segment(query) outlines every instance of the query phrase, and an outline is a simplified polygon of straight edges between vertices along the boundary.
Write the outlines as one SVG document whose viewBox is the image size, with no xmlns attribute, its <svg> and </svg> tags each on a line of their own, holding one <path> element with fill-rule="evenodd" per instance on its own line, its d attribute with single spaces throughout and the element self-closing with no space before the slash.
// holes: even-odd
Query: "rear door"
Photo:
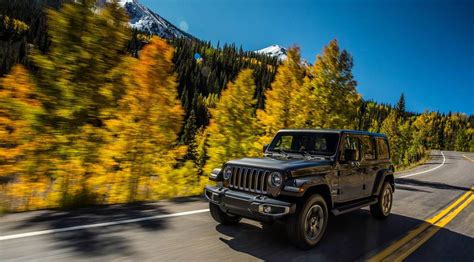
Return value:
<svg viewBox="0 0 474 262">
<path fill-rule="evenodd" d="M 388 140 L 385 138 L 379 137 L 381 138 L 376 138 L 377 150 L 377 155 L 378 165 L 380 169 L 386 169 L 390 168 L 391 164 L 390 157 L 391 159 L 389 144 L 388 145 Z"/>
<path fill-rule="evenodd" d="M 343 138 L 341 149 L 341 152 L 339 160 L 339 184 L 340 190 L 338 200 L 340 202 L 344 202 L 349 201 L 360 198 L 363 193 L 364 175 L 360 170 L 361 150 L 361 145 L 359 137 L 352 135 L 346 134 Z M 344 156 L 345 149 L 356 150 L 356 161 L 347 161 Z"/>
<path fill-rule="evenodd" d="M 371 195 L 377 172 L 379 168 L 378 165 L 376 153 L 376 142 L 373 136 L 360 136 L 362 147 L 362 158 L 360 168 L 360 172 L 362 172 L 364 177 L 363 187 L 362 194 L 366 197 Z"/>
</svg>

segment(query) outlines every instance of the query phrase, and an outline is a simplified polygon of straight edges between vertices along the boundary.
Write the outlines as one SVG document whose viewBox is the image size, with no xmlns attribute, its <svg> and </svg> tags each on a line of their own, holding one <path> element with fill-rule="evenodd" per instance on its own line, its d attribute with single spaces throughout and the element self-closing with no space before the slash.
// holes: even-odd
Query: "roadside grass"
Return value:
<svg viewBox="0 0 474 262">
<path fill-rule="evenodd" d="M 418 161 L 407 165 L 403 165 L 395 166 L 395 172 L 401 172 L 409 170 L 424 164 L 430 159 L 430 151 L 426 151 L 428 152 Z"/>
<path fill-rule="evenodd" d="M 181 202 L 185 199 L 190 199 L 199 198 L 202 196 L 202 192 L 205 185 L 214 183 L 206 178 L 201 180 L 198 184 L 186 187 L 170 197 L 153 197 L 148 199 L 132 201 L 100 201 L 97 195 L 90 192 L 82 191 L 76 195 L 67 195 L 58 203 L 47 203 L 43 205 L 38 205 L 31 208 L 15 208 L 15 201 L 21 201 L 22 198 L 11 198 L 7 199 L 3 198 L 1 189 L 0 192 L 0 217 L 9 214 L 43 210 L 54 210 L 69 211 L 83 208 L 106 207 L 117 205 L 129 205 L 153 203 L 163 201 L 174 201 Z"/>
</svg>

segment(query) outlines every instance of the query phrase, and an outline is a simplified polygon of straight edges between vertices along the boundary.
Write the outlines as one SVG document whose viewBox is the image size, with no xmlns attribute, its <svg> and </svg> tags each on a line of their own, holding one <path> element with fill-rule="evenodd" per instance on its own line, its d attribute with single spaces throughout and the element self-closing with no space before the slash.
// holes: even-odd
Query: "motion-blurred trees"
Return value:
<svg viewBox="0 0 474 262">
<path fill-rule="evenodd" d="M 36 94 L 36 88 L 30 76 L 23 66 L 17 65 L 11 71 L 5 78 L 1 79 L 0 86 L 0 186 L 2 193 L 0 193 L 0 201 L 10 198 L 17 200 L 16 207 L 21 210 L 41 207 L 45 205 L 44 191 L 45 191 L 49 182 L 49 178 L 38 173 L 37 162 L 35 158 L 35 153 L 42 147 L 42 143 L 46 142 L 37 131 L 39 127 L 37 117 L 42 111 L 42 106 Z M 2 189 L 4 182 L 13 182 L 14 186 Z"/>
<path fill-rule="evenodd" d="M 45 54 L 38 52 L 34 53 L 32 59 L 37 70 L 38 91 L 45 110 L 40 119 L 44 131 L 54 138 L 46 153 L 49 159 L 47 173 L 56 180 L 51 202 L 59 202 L 63 205 L 73 205 L 77 202 L 86 202 L 93 198 L 90 191 L 86 185 L 87 179 L 93 176 L 97 170 L 95 166 L 99 158 L 98 151 L 104 139 L 101 128 L 103 125 L 102 112 L 114 104 L 115 93 L 119 93 L 120 85 L 115 84 L 117 77 L 116 69 L 123 61 L 125 57 L 123 51 L 130 34 L 126 26 L 127 18 L 123 10 L 115 3 L 107 4 L 103 9 L 93 10 L 93 1 L 86 1 L 82 4 L 78 3 L 64 4 L 60 10 L 48 10 L 49 32 L 51 39 L 51 44 L 49 52 Z"/>
<path fill-rule="evenodd" d="M 172 173 L 178 159 L 184 155 L 186 148 L 176 146 L 179 131 L 182 125 L 184 112 L 178 99 L 176 77 L 173 71 L 173 65 L 171 61 L 174 50 L 163 40 L 154 38 L 142 51 L 139 59 L 130 64 L 130 72 L 126 79 L 127 91 L 121 100 L 114 118 L 107 120 L 106 124 L 110 139 L 105 155 L 107 158 L 106 162 L 108 166 L 107 171 L 111 173 L 110 177 L 116 177 L 118 181 L 114 181 L 117 187 L 111 190 L 111 202 L 117 202 L 133 201 L 149 199 L 158 194 L 170 196 L 169 192 L 164 192 L 165 186 L 160 190 L 158 185 L 172 185 Z"/>
<path fill-rule="evenodd" d="M 25 166 L 19 163 L 18 159 L 24 160 L 29 149 L 34 148 L 34 140 L 36 133 L 33 127 L 37 126 L 36 115 L 41 112 L 41 105 L 36 96 L 35 91 L 35 87 L 23 66 L 19 65 L 12 69 L 9 75 L 2 79 L 0 83 L 0 173 L 1 176 L 13 175 L 24 170 Z"/>
</svg>

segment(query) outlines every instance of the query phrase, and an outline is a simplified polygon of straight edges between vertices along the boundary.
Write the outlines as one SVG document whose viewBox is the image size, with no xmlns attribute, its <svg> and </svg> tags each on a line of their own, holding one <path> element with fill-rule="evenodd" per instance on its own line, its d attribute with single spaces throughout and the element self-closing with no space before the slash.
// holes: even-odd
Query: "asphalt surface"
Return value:
<svg viewBox="0 0 474 262">
<path fill-rule="evenodd" d="M 463 156 L 474 158 L 472 153 L 444 152 L 445 157 L 444 166 L 442 153 L 434 151 L 429 162 L 413 170 L 397 174 L 396 187 L 392 212 L 388 219 L 381 221 L 374 219 L 366 209 L 331 218 L 324 238 L 316 248 L 308 251 L 301 251 L 289 245 L 282 223 L 263 227 L 260 223 L 244 219 L 238 226 L 222 226 L 217 224 L 206 210 L 209 206 L 200 198 L 190 198 L 135 205 L 118 205 L 69 211 L 44 211 L 10 214 L 0 217 L 0 261 L 69 261 L 76 260 L 107 261 L 111 260 L 124 261 L 252 261 L 260 260 L 277 261 L 345 261 L 362 260 L 369 254 L 375 254 L 423 223 L 428 218 L 438 213 L 474 185 L 474 163 Z M 408 257 L 406 261 L 474 261 L 474 203 L 471 203 L 450 222 Z M 423 173 L 438 166 L 435 170 Z"/>
</svg>

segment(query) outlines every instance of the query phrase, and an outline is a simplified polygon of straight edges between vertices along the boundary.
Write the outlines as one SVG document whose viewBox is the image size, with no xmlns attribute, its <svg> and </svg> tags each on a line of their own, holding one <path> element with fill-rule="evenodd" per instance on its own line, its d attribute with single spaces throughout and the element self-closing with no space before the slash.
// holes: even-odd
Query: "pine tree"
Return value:
<svg viewBox="0 0 474 262">
<path fill-rule="evenodd" d="M 397 114 L 399 118 L 403 118 L 405 115 L 405 110 L 406 112 L 405 105 L 405 97 L 403 92 L 400 97 L 398 102 L 397 103 L 396 108 Z"/>
<path fill-rule="evenodd" d="M 345 50 L 341 51 L 336 40 L 332 40 L 323 50 L 322 55 L 318 55 L 311 72 L 312 77 L 311 84 L 315 98 L 315 102 L 313 105 L 315 109 L 313 118 L 315 127 L 326 128 L 357 128 L 356 118 L 360 100 L 360 97 L 356 90 L 356 81 L 354 80 L 352 72 L 353 62 L 351 55 Z"/>
<path fill-rule="evenodd" d="M 234 82 L 228 84 L 227 88 L 222 92 L 221 97 L 215 108 L 211 110 L 212 117 L 210 125 L 208 128 L 208 142 L 209 146 L 208 151 L 209 160 L 207 162 L 207 170 L 221 166 L 225 161 L 246 156 L 256 155 L 255 134 L 255 107 L 256 100 L 253 98 L 255 90 L 255 83 L 252 74 L 254 73 L 249 69 L 244 69 L 237 77 Z"/>
</svg>

